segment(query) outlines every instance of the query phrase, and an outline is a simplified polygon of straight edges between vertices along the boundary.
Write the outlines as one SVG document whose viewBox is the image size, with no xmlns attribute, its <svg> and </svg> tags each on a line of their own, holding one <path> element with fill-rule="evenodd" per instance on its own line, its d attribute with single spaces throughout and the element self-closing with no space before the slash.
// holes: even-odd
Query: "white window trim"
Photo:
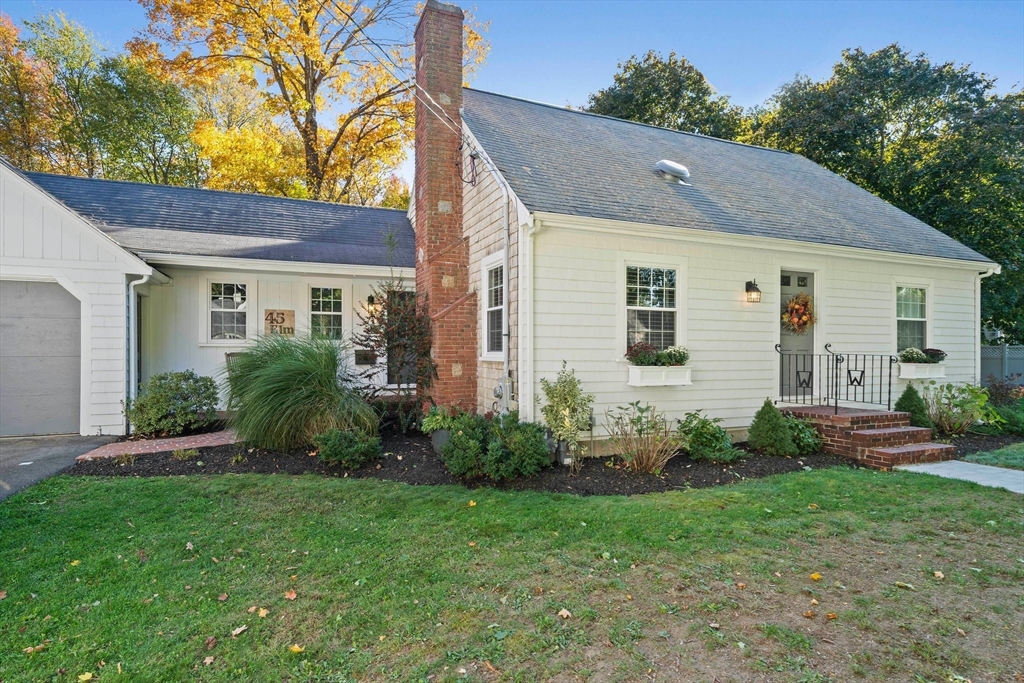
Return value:
<svg viewBox="0 0 1024 683">
<path fill-rule="evenodd" d="M 252 312 L 256 310 L 256 288 L 250 279 L 229 274 L 222 276 L 207 277 L 204 293 L 204 309 L 206 333 L 202 346 L 244 347 L 253 343 L 256 329 Z M 211 308 L 212 284 L 241 284 L 246 286 L 246 340 L 226 340 L 212 339 L 212 315 L 213 309 Z"/>
<path fill-rule="evenodd" d="M 488 283 L 488 272 L 496 267 L 504 265 L 504 249 L 481 259 L 480 282 L 480 360 L 487 361 L 504 361 L 504 346 L 509 340 L 505 337 L 508 321 L 508 273 L 503 270 L 503 274 L 502 335 L 502 349 L 495 352 L 487 351 Z"/>
<path fill-rule="evenodd" d="M 936 347 L 933 331 L 934 309 L 934 281 L 930 279 L 896 276 L 892 277 L 891 295 L 891 353 L 898 356 L 897 289 L 901 287 L 919 288 L 925 290 L 926 305 L 925 336 L 925 347 Z"/>
<path fill-rule="evenodd" d="M 313 328 L 312 321 L 313 316 L 322 313 L 312 311 L 312 289 L 338 289 L 342 291 L 342 311 L 335 313 L 327 313 L 341 319 L 342 339 L 337 341 L 342 341 L 350 337 L 352 329 L 349 312 L 352 307 L 351 297 L 352 291 L 348 283 L 326 283 L 308 282 L 306 288 L 306 299 L 305 304 L 307 316 L 305 334 L 311 337 Z"/>
<path fill-rule="evenodd" d="M 616 301 L 616 362 L 628 363 L 625 357 L 627 346 L 626 342 L 627 326 L 626 285 L 626 268 L 630 266 L 668 268 L 676 270 L 676 324 L 675 329 L 676 345 L 687 346 L 687 334 L 688 304 L 687 287 L 688 259 L 684 256 L 671 256 L 633 252 L 620 252 L 616 265 L 616 287 L 615 291 Z"/>
</svg>

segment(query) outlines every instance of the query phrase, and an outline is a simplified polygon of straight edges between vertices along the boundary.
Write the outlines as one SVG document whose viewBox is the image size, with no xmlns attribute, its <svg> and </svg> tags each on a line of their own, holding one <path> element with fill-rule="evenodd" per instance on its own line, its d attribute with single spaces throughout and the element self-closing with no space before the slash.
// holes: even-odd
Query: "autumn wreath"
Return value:
<svg viewBox="0 0 1024 683">
<path fill-rule="evenodd" d="M 814 313 L 812 296 L 804 293 L 800 293 L 793 296 L 786 305 L 785 310 L 782 314 L 782 324 L 784 328 L 795 334 L 803 334 L 816 323 Z"/>
</svg>

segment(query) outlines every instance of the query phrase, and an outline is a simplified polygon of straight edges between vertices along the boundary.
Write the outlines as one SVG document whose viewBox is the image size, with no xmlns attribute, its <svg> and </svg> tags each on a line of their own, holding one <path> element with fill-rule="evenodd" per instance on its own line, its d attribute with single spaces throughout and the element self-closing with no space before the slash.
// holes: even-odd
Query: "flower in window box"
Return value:
<svg viewBox="0 0 1024 683">
<path fill-rule="evenodd" d="M 924 355 L 929 359 L 928 362 L 933 363 L 941 363 L 946 359 L 947 355 L 945 352 L 939 349 L 931 348 L 927 348 L 923 350 Z"/>
<path fill-rule="evenodd" d="M 658 365 L 658 351 L 654 346 L 646 342 L 637 342 L 628 348 L 625 356 L 631 364 L 639 366 L 653 366 Z"/>
<path fill-rule="evenodd" d="M 664 366 L 684 366 L 690 357 L 688 350 L 682 346 L 672 346 L 657 353 L 657 364 Z"/>
<path fill-rule="evenodd" d="M 901 363 L 930 363 L 929 357 L 922 351 L 914 347 L 910 347 L 903 350 L 899 355 L 899 359 Z"/>
</svg>

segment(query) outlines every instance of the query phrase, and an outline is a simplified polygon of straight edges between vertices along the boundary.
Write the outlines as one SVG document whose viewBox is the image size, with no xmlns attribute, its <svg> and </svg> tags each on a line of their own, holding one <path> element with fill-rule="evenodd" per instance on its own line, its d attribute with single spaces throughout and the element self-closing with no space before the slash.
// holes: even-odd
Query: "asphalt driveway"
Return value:
<svg viewBox="0 0 1024 683">
<path fill-rule="evenodd" d="M 77 456 L 117 439 L 112 436 L 57 435 L 36 437 L 10 437 L 0 438 L 0 501 L 20 490 L 65 470 L 73 465 Z"/>
</svg>

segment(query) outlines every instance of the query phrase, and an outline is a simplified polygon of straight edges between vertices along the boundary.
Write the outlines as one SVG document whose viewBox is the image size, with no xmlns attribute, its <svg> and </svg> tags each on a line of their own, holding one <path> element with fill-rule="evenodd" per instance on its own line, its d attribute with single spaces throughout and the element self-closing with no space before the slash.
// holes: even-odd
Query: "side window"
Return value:
<svg viewBox="0 0 1024 683">
<path fill-rule="evenodd" d="M 676 344 L 676 318 L 677 312 L 676 289 L 676 271 L 672 269 L 637 266 L 626 266 L 626 343 L 627 347 L 640 342 L 647 342 L 660 351 Z"/>
<path fill-rule="evenodd" d="M 242 283 L 210 283 L 209 309 L 210 321 L 210 338 L 215 341 L 226 340 L 245 340 L 247 333 L 247 285 Z"/>
<path fill-rule="evenodd" d="M 486 295 L 485 330 L 486 344 L 485 349 L 487 353 L 502 353 L 504 349 L 504 323 L 505 301 L 504 269 L 502 264 L 486 269 Z"/>
<path fill-rule="evenodd" d="M 344 313 L 342 295 L 342 288 L 333 288 L 311 287 L 310 292 L 310 326 L 312 335 L 334 340 L 341 340 L 343 336 L 343 327 L 342 322 Z"/>
<path fill-rule="evenodd" d="M 927 289 L 919 287 L 908 287 L 898 286 L 896 290 L 897 348 L 897 353 L 911 347 L 921 349 L 927 348 L 926 332 L 927 328 Z"/>
</svg>

